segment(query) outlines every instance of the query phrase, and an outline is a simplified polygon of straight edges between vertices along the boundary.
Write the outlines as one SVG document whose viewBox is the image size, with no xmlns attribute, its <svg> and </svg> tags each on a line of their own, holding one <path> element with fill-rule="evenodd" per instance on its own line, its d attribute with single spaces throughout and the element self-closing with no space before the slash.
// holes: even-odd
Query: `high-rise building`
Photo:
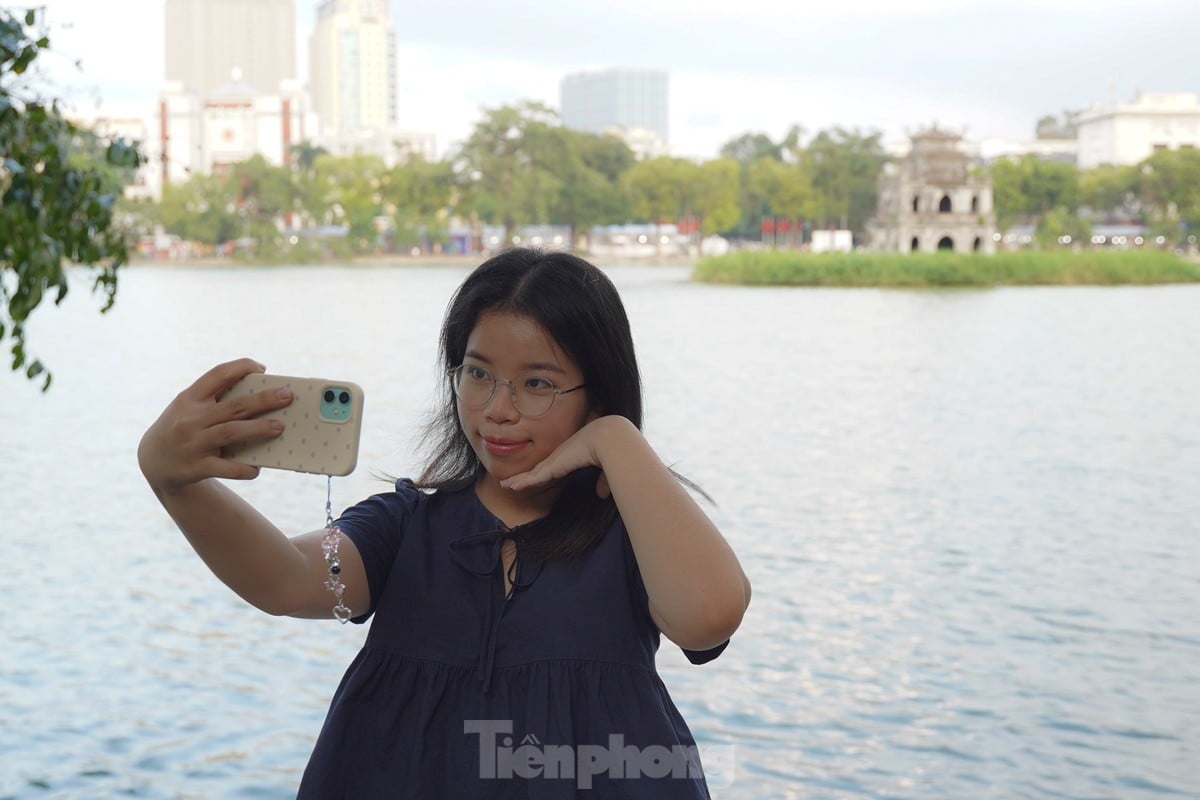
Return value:
<svg viewBox="0 0 1200 800">
<path fill-rule="evenodd" d="M 397 121 L 396 37 L 390 22 L 387 0 L 323 0 L 317 10 L 317 20 L 310 42 L 310 88 L 314 109 L 320 121 L 322 136 L 338 137 L 368 131 L 395 128 Z"/>
<path fill-rule="evenodd" d="M 616 133 L 622 136 L 642 155 L 657 155 L 666 150 L 669 140 L 668 73 L 662 70 L 611 68 L 573 73 L 563 78 L 560 87 L 560 108 L 563 124 L 568 128 L 593 133 Z"/>
<path fill-rule="evenodd" d="M 234 70 L 238 70 L 242 81 L 262 93 L 278 93 L 282 82 L 297 79 L 295 51 L 296 24 L 293 0 L 165 0 L 165 44 L 166 82 L 181 83 L 188 90 L 204 95 L 230 82 Z"/>
</svg>

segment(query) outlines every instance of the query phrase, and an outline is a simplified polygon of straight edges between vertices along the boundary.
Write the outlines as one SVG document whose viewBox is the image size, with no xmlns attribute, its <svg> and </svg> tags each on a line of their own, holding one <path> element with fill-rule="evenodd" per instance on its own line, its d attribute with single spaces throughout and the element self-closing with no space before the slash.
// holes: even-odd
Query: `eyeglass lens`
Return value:
<svg viewBox="0 0 1200 800">
<path fill-rule="evenodd" d="M 556 396 L 556 387 L 548 379 L 532 373 L 518 375 L 510 381 L 498 380 L 485 368 L 474 365 L 463 365 L 454 372 L 453 384 L 457 396 L 469 406 L 478 407 L 485 405 L 491 400 L 500 383 L 508 390 L 518 411 L 527 416 L 539 416 L 548 412 Z"/>
</svg>

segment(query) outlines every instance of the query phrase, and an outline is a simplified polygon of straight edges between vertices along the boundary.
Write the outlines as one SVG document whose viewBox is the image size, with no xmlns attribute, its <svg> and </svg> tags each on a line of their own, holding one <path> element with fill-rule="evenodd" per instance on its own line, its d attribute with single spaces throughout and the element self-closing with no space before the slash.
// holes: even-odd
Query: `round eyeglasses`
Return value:
<svg viewBox="0 0 1200 800">
<path fill-rule="evenodd" d="M 559 395 L 571 393 L 585 387 L 583 383 L 569 389 L 559 389 L 548 379 L 535 373 L 524 373 L 511 380 L 496 379 L 487 368 L 473 364 L 462 364 L 448 371 L 456 397 L 467 406 L 475 408 L 484 406 L 491 401 L 498 384 L 507 384 L 514 407 L 524 416 L 539 417 L 548 413 Z"/>
</svg>

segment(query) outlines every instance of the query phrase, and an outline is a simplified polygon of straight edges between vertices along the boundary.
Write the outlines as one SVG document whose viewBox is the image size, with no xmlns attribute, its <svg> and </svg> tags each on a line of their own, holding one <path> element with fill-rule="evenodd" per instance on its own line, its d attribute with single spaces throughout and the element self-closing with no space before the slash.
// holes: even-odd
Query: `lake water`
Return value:
<svg viewBox="0 0 1200 800">
<path fill-rule="evenodd" d="M 713 664 L 693 668 L 666 642 L 659 669 L 701 744 L 733 755 L 718 798 L 1200 798 L 1200 288 L 1014 288 L 962 291 L 759 289 L 692 285 L 678 268 L 610 268 L 630 310 L 647 390 L 647 435 L 663 456 L 715 497 L 713 513 L 755 584 L 753 605 L 729 651 Z M 356 474 L 332 483 L 337 508 L 381 489 L 376 473 L 409 474 L 419 465 L 412 443 L 435 383 L 435 336 L 446 301 L 465 268 L 131 269 L 124 272 L 117 306 L 101 318 L 82 272 L 63 308 L 43 308 L 29 327 L 30 348 L 56 371 L 50 394 L 0 370 L 0 592 L 4 605 L 0 665 L 0 798 L 285 798 L 291 796 L 340 675 L 363 639 L 362 627 L 272 618 L 242 604 L 205 570 L 147 489 L 135 464 L 139 435 L 175 393 L 215 362 L 251 354 L 274 371 L 356 379 L 367 393 L 363 448 Z M 317 528 L 324 520 L 324 478 L 269 472 L 239 489 L 287 531 Z"/>
</svg>

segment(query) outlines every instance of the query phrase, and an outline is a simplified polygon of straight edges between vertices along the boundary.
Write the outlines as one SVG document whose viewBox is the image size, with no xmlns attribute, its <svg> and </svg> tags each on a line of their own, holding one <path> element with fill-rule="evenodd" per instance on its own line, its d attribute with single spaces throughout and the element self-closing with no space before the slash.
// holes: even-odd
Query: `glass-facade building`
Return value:
<svg viewBox="0 0 1200 800">
<path fill-rule="evenodd" d="M 317 8 L 317 22 L 310 39 L 310 84 L 314 109 L 320 119 L 322 135 L 344 135 L 396 127 L 398 119 L 398 107 L 396 63 L 396 36 L 391 24 L 386 0 L 324 0 Z"/>
<path fill-rule="evenodd" d="M 560 87 L 560 111 L 563 123 L 567 128 L 599 134 L 615 129 L 628 132 L 644 130 L 654 133 L 665 146 L 669 141 L 668 104 L 669 97 L 668 74 L 665 70 L 614 68 L 573 73 L 563 78 Z"/>
</svg>

